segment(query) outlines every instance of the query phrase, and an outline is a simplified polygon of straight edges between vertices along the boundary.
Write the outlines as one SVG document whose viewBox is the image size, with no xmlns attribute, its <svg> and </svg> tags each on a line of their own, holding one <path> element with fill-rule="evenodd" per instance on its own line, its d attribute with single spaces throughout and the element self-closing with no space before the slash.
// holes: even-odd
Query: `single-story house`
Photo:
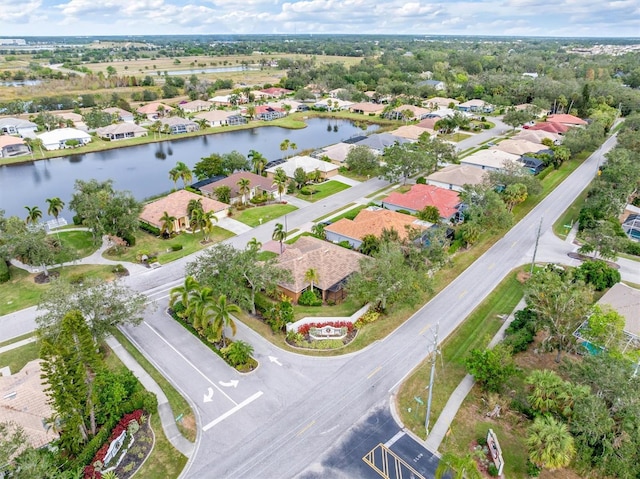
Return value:
<svg viewBox="0 0 640 479">
<path fill-rule="evenodd" d="M 318 152 L 314 152 L 313 156 L 319 158 L 319 159 L 325 156 L 329 158 L 333 162 L 337 164 L 341 164 L 345 161 L 347 156 L 351 149 L 355 148 L 355 145 L 347 143 L 341 142 L 340 143 L 334 144 L 317 151 Z"/>
<path fill-rule="evenodd" d="M 196 100 L 180 104 L 179 107 L 181 109 L 186 113 L 195 113 L 203 111 L 207 111 L 211 109 L 214 105 L 210 102 L 198 99 Z"/>
<path fill-rule="evenodd" d="M 203 186 L 199 188 L 202 193 L 212 198 L 215 198 L 215 190 L 222 186 L 228 186 L 230 189 L 230 203 L 234 204 L 242 201 L 242 195 L 239 190 L 238 182 L 242 179 L 248 179 L 250 182 L 250 190 L 248 196 L 244 199 L 248 201 L 255 196 L 264 193 L 277 193 L 277 187 L 273 185 L 273 180 L 247 171 L 240 171 L 232 174 L 225 178 L 222 178 L 216 181 Z"/>
<path fill-rule="evenodd" d="M 45 426 L 46 420 L 52 417 L 54 411 L 45 392 L 46 387 L 41 377 L 42 371 L 40 358 L 27 363 L 21 370 L 7 376 L 0 375 L 0 423 L 12 423 L 22 428 L 26 436 L 28 444 L 35 448 L 39 448 L 59 438 L 53 429 Z"/>
<path fill-rule="evenodd" d="M 464 112 L 483 113 L 491 113 L 494 109 L 494 107 L 482 100 L 477 99 L 473 99 L 468 101 L 461 103 L 457 105 L 457 109 Z"/>
<path fill-rule="evenodd" d="M 156 120 L 169 114 L 173 109 L 173 108 L 160 102 L 153 102 L 146 105 L 140 107 L 136 110 L 140 115 L 144 115 L 150 120 Z"/>
<path fill-rule="evenodd" d="M 403 144 L 411 141 L 401 137 L 387 133 L 380 133 L 378 134 L 373 134 L 360 141 L 357 142 L 356 145 L 363 145 L 368 147 L 375 151 L 379 154 L 383 154 L 385 149 L 390 146 L 394 145 L 396 143 Z"/>
<path fill-rule="evenodd" d="M 612 287 L 598 300 L 597 304 L 603 307 L 607 305 L 624 317 L 625 321 L 624 331 L 636 340 L 640 339 L 640 290 L 631 287 L 621 282 L 616 284 Z"/>
<path fill-rule="evenodd" d="M 460 103 L 458 100 L 450 98 L 439 97 L 435 97 L 426 100 L 422 103 L 424 107 L 432 109 L 449 108 L 453 105 L 454 107 Z"/>
<path fill-rule="evenodd" d="M 189 218 L 187 214 L 187 208 L 190 200 L 195 200 L 201 202 L 205 212 L 213 211 L 216 217 L 221 219 L 227 216 L 229 205 L 207 197 L 196 194 L 186 190 L 179 190 L 159 199 L 146 204 L 141 213 L 139 219 L 144 222 L 158 228 L 164 227 L 160 219 L 166 211 L 170 216 L 175 217 L 174 226 L 174 231 L 184 231 L 190 227 Z"/>
<path fill-rule="evenodd" d="M 426 133 L 428 136 L 432 136 L 436 134 L 435 130 L 430 130 L 421 127 L 417 125 L 404 125 L 390 132 L 393 135 L 409 140 L 414 141 L 418 140 L 420 136 Z"/>
<path fill-rule="evenodd" d="M 348 90 L 344 88 L 337 88 L 329 91 L 329 96 L 332 98 L 338 98 L 339 95 L 344 93 L 348 93 Z"/>
<path fill-rule="evenodd" d="M 507 161 L 517 162 L 521 156 L 514 154 L 505 152 L 500 150 L 484 149 L 485 150 L 480 150 L 460 160 L 460 164 L 468 165 L 490 171 L 493 170 L 498 170 L 502 169 Z"/>
<path fill-rule="evenodd" d="M 397 232 L 400 239 L 403 240 L 408 238 L 408 227 L 423 232 L 434 225 L 428 222 L 422 221 L 412 216 L 387 209 L 383 209 L 378 207 L 369 207 L 359 212 L 353 220 L 347 218 L 343 218 L 332 224 L 325 226 L 324 230 L 327 241 L 338 243 L 342 241 L 347 241 L 355 249 L 359 248 L 362 243 L 362 239 L 367 235 L 373 235 L 379 238 L 385 229 L 388 230 L 393 229 Z"/>
<path fill-rule="evenodd" d="M 265 104 L 269 106 L 282 109 L 286 112 L 288 107 L 289 111 L 299 111 L 299 108 L 306 106 L 302 102 L 294 100 L 288 99 L 281 99 L 279 100 L 271 101 Z"/>
<path fill-rule="evenodd" d="M 512 139 L 525 140 L 535 143 L 539 143 L 542 144 L 542 139 L 550 139 L 555 144 L 560 144 L 561 140 L 559 135 L 542 130 L 535 130 L 527 129 L 519 132 L 519 133 L 512 137 Z"/>
<path fill-rule="evenodd" d="M 447 108 L 440 108 L 431 112 L 424 118 L 429 119 L 434 119 L 438 120 L 447 117 L 454 117 L 456 113 L 460 116 L 461 112 L 453 109 Z M 471 116 L 467 113 L 461 113 L 466 116 Z"/>
<path fill-rule="evenodd" d="M 207 100 L 215 106 L 231 106 L 231 95 L 220 95 L 212 97 Z"/>
<path fill-rule="evenodd" d="M 286 112 L 284 109 L 267 105 L 259 105 L 255 107 L 255 118 L 261 120 L 265 121 L 269 121 L 284 117 L 288 114 Z"/>
<path fill-rule="evenodd" d="M 260 90 L 261 92 L 270 96 L 273 98 L 279 98 L 290 94 L 294 92 L 293 91 L 288 89 L 277 87 L 271 87 L 269 88 Z"/>
<path fill-rule="evenodd" d="M 539 143 L 534 143 L 526 140 L 513 138 L 515 139 L 507 139 L 500 142 L 490 148 L 490 150 L 498 150 L 520 156 L 527 153 L 537 153 L 548 148 L 548 147 Z"/>
<path fill-rule="evenodd" d="M 420 82 L 416 85 L 420 87 L 422 86 L 426 86 L 434 88 L 437 91 L 442 91 L 446 89 L 446 84 L 443 82 L 438 80 L 434 80 L 428 79 L 429 80 L 424 80 Z"/>
<path fill-rule="evenodd" d="M 570 114 L 552 114 L 547 117 L 547 122 L 558 123 L 568 126 L 584 126 L 588 124 L 585 120 L 580 119 L 580 118 Z"/>
<path fill-rule="evenodd" d="M 486 172 L 479 168 L 469 165 L 449 165 L 437 171 L 426 177 L 427 184 L 459 192 L 464 191 L 464 185 L 478 185 L 483 183 Z"/>
<path fill-rule="evenodd" d="M 539 130 L 544 131 L 555 134 L 561 135 L 567 132 L 571 128 L 561 123 L 551 122 L 541 122 L 530 126 L 528 125 L 524 125 L 523 128 L 527 130 L 537 131 Z"/>
<path fill-rule="evenodd" d="M 344 286 L 348 278 L 354 273 L 360 270 L 360 261 L 368 257 L 354 251 L 310 236 L 303 236 L 291 245 L 286 245 L 286 248 L 278 258 L 278 267 L 290 271 L 292 276 L 292 281 L 279 283 L 278 288 L 281 292 L 296 301 L 306 289 L 310 287 L 310 282 L 304 279 L 308 269 L 316 269 L 318 279 L 313 286 L 321 291 L 323 300 L 340 302 L 346 295 Z"/>
<path fill-rule="evenodd" d="M 294 173 L 297 168 L 301 168 L 308 174 L 317 171 L 321 172 L 321 178 L 326 179 L 337 175 L 338 173 L 339 166 L 330 162 L 323 161 L 309 156 L 295 156 L 276 166 L 273 166 L 266 169 L 267 177 L 272 180 L 277 168 L 282 168 L 285 172 L 288 178 L 294 178 Z"/>
<path fill-rule="evenodd" d="M 6 135 L 0 135 L 0 158 L 7 158 L 25 155 L 30 154 L 31 152 L 28 146 L 22 138 L 14 136 Z"/>
<path fill-rule="evenodd" d="M 119 123 L 96 129 L 96 132 L 99 137 L 113 141 L 146 136 L 148 131 L 144 128 L 134 123 Z"/>
<path fill-rule="evenodd" d="M 358 102 L 360 103 L 355 103 L 349 106 L 349 111 L 356 113 L 370 115 L 377 115 L 381 114 L 385 107 L 385 106 L 377 103 L 367 102 Z"/>
<path fill-rule="evenodd" d="M 435 124 L 441 119 L 438 117 L 429 117 L 431 118 L 426 118 L 421 121 L 414 126 L 433 131 L 435 131 Z"/>
<path fill-rule="evenodd" d="M 194 118 L 206 120 L 210 127 L 215 127 L 229 125 L 229 118 L 236 116 L 243 118 L 245 124 L 248 121 L 241 115 L 239 110 L 228 111 L 224 110 L 212 110 L 210 111 L 202 112 L 195 115 Z"/>
<path fill-rule="evenodd" d="M 335 98 L 327 98 L 329 99 L 324 99 L 317 101 L 314 105 L 314 107 L 322 109 L 326 109 L 331 111 L 342 110 L 347 110 L 353 103 L 353 102 L 342 100 Z"/>
<path fill-rule="evenodd" d="M 520 158 L 519 163 L 523 166 L 531 171 L 532 174 L 536 175 L 542 172 L 545 168 L 544 162 L 540 159 L 524 155 Z"/>
<path fill-rule="evenodd" d="M 121 108 L 115 107 L 110 107 L 102 110 L 103 112 L 108 113 L 116 117 L 120 121 L 130 123 L 134 123 L 135 119 L 134 118 L 134 114 Z"/>
<path fill-rule="evenodd" d="M 38 126 L 33 122 L 17 118 L 10 117 L 6 118 L 0 118 L 0 134 L 16 135 L 24 138 L 25 137 L 35 138 L 35 134 L 37 130 Z"/>
<path fill-rule="evenodd" d="M 87 132 L 78 129 L 70 128 L 62 128 L 56 129 L 38 135 L 42 142 L 44 148 L 48 150 L 55 150 L 73 147 L 69 145 L 69 142 L 77 141 L 79 146 L 84 145 L 90 142 L 92 138 Z"/>
<path fill-rule="evenodd" d="M 384 115 L 387 118 L 397 120 L 422 120 L 428 116 L 431 110 L 424 108 L 412 105 L 408 105 L 404 104 L 394 109 Z"/>
<path fill-rule="evenodd" d="M 230 115 L 227 119 L 227 124 L 230 126 L 246 124 L 247 123 L 247 119 L 242 115 L 238 114 Z"/>
<path fill-rule="evenodd" d="M 61 119 L 63 125 L 68 125 L 72 124 L 74 128 L 76 128 L 84 131 L 88 131 L 88 127 L 84 121 L 83 115 L 77 113 L 71 112 L 58 112 L 53 115 Z"/>
<path fill-rule="evenodd" d="M 169 117 L 167 118 L 163 118 L 159 120 L 162 124 L 168 126 L 172 134 L 177 134 L 198 131 L 200 126 L 195 122 L 191 120 L 183 118 L 177 117 Z"/>
<path fill-rule="evenodd" d="M 424 184 L 414 184 L 409 191 L 405 193 L 394 192 L 382 200 L 382 206 L 394 211 L 405 210 L 413 214 L 423 210 L 426 206 L 434 206 L 438 209 L 440 216 L 443 220 L 455 220 L 459 214 L 459 211 L 462 205 L 458 192 L 452 190 Z"/>
</svg>

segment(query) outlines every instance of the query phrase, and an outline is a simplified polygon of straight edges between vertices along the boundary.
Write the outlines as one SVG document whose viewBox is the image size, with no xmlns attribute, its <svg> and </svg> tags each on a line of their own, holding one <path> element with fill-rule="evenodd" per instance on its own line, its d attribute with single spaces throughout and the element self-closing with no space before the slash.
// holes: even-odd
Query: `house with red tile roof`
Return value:
<svg viewBox="0 0 640 479">
<path fill-rule="evenodd" d="M 270 96 L 274 98 L 277 98 L 288 95 L 294 91 L 283 88 L 276 87 L 272 87 L 270 88 L 260 90 L 261 92 Z"/>
<path fill-rule="evenodd" d="M 540 130 L 556 134 L 563 134 L 567 132 L 570 127 L 560 123 L 546 121 L 548 122 L 541 122 L 531 126 L 526 126 L 523 128 L 530 130 L 537 131 L 535 130 Z"/>
<path fill-rule="evenodd" d="M 568 126 L 584 126 L 588 124 L 585 120 L 580 119 L 580 118 L 570 114 L 552 114 L 547 117 L 547 122 L 558 123 Z"/>
<path fill-rule="evenodd" d="M 160 219 L 166 211 L 171 216 L 175 217 L 174 226 L 174 231 L 184 231 L 190 228 L 190 224 L 187 209 L 190 200 L 200 201 L 205 212 L 213 211 L 218 219 L 227 216 L 229 205 L 210 198 L 199 195 L 186 190 L 179 190 L 164 197 L 146 204 L 143 208 L 142 212 L 139 217 L 140 220 L 155 227 L 160 229 L 163 225 Z"/>
<path fill-rule="evenodd" d="M 5 135 L 0 135 L 0 158 L 6 158 L 30 154 L 31 151 L 22 138 L 13 136 Z"/>
<path fill-rule="evenodd" d="M 144 115 L 150 120 L 155 120 L 161 117 L 168 115 L 169 112 L 173 110 L 173 108 L 167 105 L 160 102 L 153 102 L 146 105 L 141 106 L 136 110 L 140 115 Z"/>
<path fill-rule="evenodd" d="M 414 230 L 420 232 L 424 232 L 434 224 L 428 222 L 422 221 L 413 216 L 386 209 L 375 207 L 369 207 L 359 212 L 357 216 L 352 220 L 347 218 L 342 218 L 336 222 L 325 227 L 324 230 L 327 241 L 338 243 L 342 241 L 347 241 L 353 248 L 358 249 L 362 243 L 362 239 L 367 235 L 373 235 L 379 238 L 385 229 L 388 230 L 394 229 L 398 234 L 400 240 L 406 240 L 409 236 L 409 231 Z"/>
<path fill-rule="evenodd" d="M 371 115 L 377 115 L 381 114 L 385 107 L 385 105 L 383 105 L 371 102 L 358 102 L 360 103 L 355 103 L 349 106 L 349 110 L 355 113 Z"/>
<path fill-rule="evenodd" d="M 438 209 L 440 216 L 443 220 L 450 220 L 455 219 L 458 215 L 461 202 L 458 192 L 430 185 L 420 184 L 414 184 L 409 191 L 405 193 L 394 192 L 382 200 L 382 206 L 393 211 L 404 210 L 414 214 L 422 210 L 428 206 L 434 206 Z"/>
<path fill-rule="evenodd" d="M 311 285 L 305 278 L 306 272 L 312 268 L 318 272 L 318 281 L 315 282 L 314 287 L 320 290 L 324 301 L 342 301 L 346 295 L 344 286 L 348 278 L 354 273 L 360 270 L 360 261 L 368 257 L 352 250 L 309 236 L 302 236 L 294 243 L 287 246 L 278 259 L 278 266 L 291 272 L 292 281 L 283 282 L 278 284 L 278 289 L 296 302 L 301 295 Z"/>
<path fill-rule="evenodd" d="M 250 182 L 250 191 L 248 197 L 244 199 L 248 201 L 258 194 L 265 193 L 277 193 L 277 187 L 274 187 L 273 180 L 247 171 L 236 172 L 227 177 L 200 187 L 201 192 L 211 198 L 215 198 L 215 190 L 222 186 L 228 186 L 230 189 L 230 203 L 234 204 L 242 200 L 242 195 L 239 190 L 238 182 L 242 179 L 248 179 Z"/>
<path fill-rule="evenodd" d="M 255 107 L 255 118 L 260 120 L 269 121 L 281 118 L 287 115 L 286 111 L 282 108 L 274 106 L 266 105 L 259 105 Z"/>
</svg>

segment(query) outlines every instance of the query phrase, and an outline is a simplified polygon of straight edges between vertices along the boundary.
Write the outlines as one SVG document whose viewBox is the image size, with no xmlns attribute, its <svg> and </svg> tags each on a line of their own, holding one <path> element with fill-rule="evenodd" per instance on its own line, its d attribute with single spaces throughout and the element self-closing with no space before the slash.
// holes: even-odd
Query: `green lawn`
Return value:
<svg viewBox="0 0 640 479">
<path fill-rule="evenodd" d="M 341 211 L 347 210 L 351 208 L 357 204 L 355 203 L 350 203 L 346 205 L 345 206 L 333 211 L 326 214 L 313 220 L 314 223 L 317 223 L 338 213 Z"/>
<path fill-rule="evenodd" d="M 152 452 L 143 465 L 135 474 L 136 479 L 156 479 L 160 477 L 170 479 L 178 478 L 186 465 L 188 459 L 176 449 L 171 444 L 165 436 L 158 413 L 151 416 L 151 426 L 154 432 L 155 438 L 155 444 Z"/>
<path fill-rule="evenodd" d="M 327 197 L 344 190 L 350 188 L 350 186 L 338 181 L 334 180 L 319 184 L 307 185 L 306 189 L 315 192 L 311 195 L 305 195 L 300 192 L 296 193 L 296 197 L 307 201 L 314 202 L 321 200 Z"/>
<path fill-rule="evenodd" d="M 13 374 L 20 371 L 28 362 L 39 358 L 40 354 L 40 343 L 37 341 L 14 349 L 10 350 L 0 354 L 0 368 L 7 366 L 9 366 L 11 373 Z"/>
<path fill-rule="evenodd" d="M 347 218 L 353 220 L 359 213 L 359 212 L 368 207 L 368 205 L 361 205 L 354 208 L 353 208 L 331 219 L 334 223 L 343 218 Z"/>
<path fill-rule="evenodd" d="M 255 227 L 287 214 L 298 209 L 298 208 L 293 205 L 287 204 L 275 204 L 271 205 L 261 206 L 246 209 L 234 215 L 234 219 L 252 227 Z"/>
<path fill-rule="evenodd" d="M 499 316 L 510 314 L 523 296 L 523 286 L 516 278 L 515 272 L 506 277 L 497 287 L 444 342 L 441 348 L 442 363 L 438 363 L 433 395 L 431 425 L 435 423 L 451 394 L 466 374 L 464 360 L 472 349 L 485 347 L 503 323 Z M 421 407 L 415 415 L 416 402 L 414 397 L 421 397 L 426 404 L 425 385 L 429 383 L 431 364 L 428 358 L 416 369 L 402 385 L 397 397 L 398 409 L 404 424 L 420 437 L 425 437 L 425 422 L 426 410 Z M 411 414 L 407 408 L 412 408 Z"/>
<path fill-rule="evenodd" d="M 0 343 L 0 347 L 3 347 L 20 341 L 31 337 L 34 336 L 34 333 L 26 333 L 26 334 L 12 338 L 8 340 L 1 342 Z"/>
<path fill-rule="evenodd" d="M 560 238 L 565 239 L 570 231 L 571 227 L 578 219 L 579 213 L 588 194 L 589 188 L 586 188 L 567 209 L 559 219 L 554 223 L 553 228 L 554 233 Z"/>
<path fill-rule="evenodd" d="M 10 266 L 11 279 L 7 282 L 0 285 L 0 316 L 32 306 L 37 305 L 41 293 L 48 288 L 48 285 L 41 285 L 34 282 L 35 274 L 30 274 L 23 270 Z M 49 271 L 60 271 L 61 278 L 72 280 L 77 280 L 83 277 L 99 277 L 109 281 L 115 277 L 112 271 L 113 267 L 106 265 L 80 265 L 78 266 L 66 266 L 60 269 L 53 269 Z"/>
<path fill-rule="evenodd" d="M 117 255 L 104 253 L 103 257 L 116 261 L 138 262 L 138 258 L 139 254 L 144 253 L 150 256 L 156 253 L 159 263 L 165 264 L 193 253 L 202 249 L 210 245 L 224 240 L 235 235 L 233 233 L 220 227 L 214 226 L 210 238 L 210 242 L 204 245 L 200 242 L 203 240 L 203 234 L 198 232 L 194 234 L 183 233 L 171 239 L 164 239 L 141 230 L 136 233 L 136 242 L 135 246 L 129 248 L 125 248 L 122 254 Z M 177 251 L 172 250 L 172 245 L 182 245 L 182 249 Z"/>
<path fill-rule="evenodd" d="M 331 306 L 324 305 L 315 307 L 313 306 L 305 306 L 294 304 L 294 322 L 305 317 L 314 317 L 318 316 L 329 317 L 346 317 L 350 316 L 360 309 L 363 305 L 356 303 L 352 298 L 348 297 L 344 301 L 335 305 Z"/>
<path fill-rule="evenodd" d="M 77 252 L 78 258 L 83 258 L 90 255 L 98 249 L 98 245 L 94 244 L 91 232 L 87 231 L 61 231 L 58 233 L 53 233 L 53 235 L 57 236 L 61 241 L 64 244 Z"/>
</svg>

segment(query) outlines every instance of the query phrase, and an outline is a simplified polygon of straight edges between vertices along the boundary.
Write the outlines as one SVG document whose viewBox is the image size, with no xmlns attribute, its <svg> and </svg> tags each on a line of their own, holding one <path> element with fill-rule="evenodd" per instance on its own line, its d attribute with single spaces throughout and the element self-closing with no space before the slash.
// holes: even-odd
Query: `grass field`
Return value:
<svg viewBox="0 0 640 479">
<path fill-rule="evenodd" d="M 41 293 L 50 287 L 46 284 L 42 285 L 34 283 L 35 274 L 30 274 L 23 270 L 10 266 L 11 279 L 7 282 L 0 285 L 0 316 L 32 306 L 38 303 Z M 97 277 L 107 280 L 111 280 L 115 277 L 112 271 L 113 266 L 97 265 L 81 265 L 77 266 L 66 266 L 62 268 L 49 271 L 59 271 L 61 278 L 69 280 L 77 280 L 83 277 Z"/>
<path fill-rule="evenodd" d="M 308 190 L 314 191 L 312 195 L 305 195 L 300 192 L 296 193 L 296 197 L 311 202 L 315 202 L 349 188 L 350 186 L 335 180 L 334 180 L 323 183 L 305 186 Z"/>
<path fill-rule="evenodd" d="M 18 372 L 29 362 L 39 358 L 40 354 L 40 343 L 38 341 L 10 350 L 0 354 L 0 368 L 7 366 L 10 368 L 11 374 Z"/>
<path fill-rule="evenodd" d="M 260 206 L 246 209 L 238 213 L 233 216 L 234 219 L 252 227 L 255 227 L 287 214 L 298 209 L 298 208 L 293 205 L 287 204 L 274 204 L 272 205 Z"/>
<path fill-rule="evenodd" d="M 115 261 L 138 262 L 138 256 L 143 253 L 149 256 L 157 254 L 157 259 L 162 265 L 193 253 L 213 244 L 234 236 L 232 232 L 216 226 L 214 226 L 210 238 L 210 242 L 204 245 L 200 242 L 203 240 L 203 234 L 199 232 L 192 234 L 183 233 L 173 238 L 166 240 L 141 230 L 136 233 L 136 245 L 129 248 L 125 248 L 122 254 L 117 255 L 103 253 L 104 257 Z M 182 249 L 175 251 L 171 250 L 173 245 L 181 245 Z"/>
<path fill-rule="evenodd" d="M 61 242 L 77 252 L 78 258 L 83 258 L 90 255 L 98 249 L 98 245 L 94 244 L 91 232 L 87 231 L 65 231 L 61 230 L 60 232 L 52 234 L 59 238 Z"/>
</svg>

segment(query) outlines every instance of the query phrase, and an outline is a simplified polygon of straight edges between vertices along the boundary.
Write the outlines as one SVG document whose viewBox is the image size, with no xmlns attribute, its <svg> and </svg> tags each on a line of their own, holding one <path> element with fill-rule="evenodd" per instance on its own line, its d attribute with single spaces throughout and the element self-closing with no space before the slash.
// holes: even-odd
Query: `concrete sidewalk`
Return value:
<svg viewBox="0 0 640 479">
<path fill-rule="evenodd" d="M 458 411 L 464 400 L 471 390 L 475 382 L 471 375 L 466 375 L 458 386 L 451 395 L 430 432 L 425 441 L 425 447 L 434 454 L 436 454 L 441 443 L 445 437 Z M 499 330 L 489 343 L 488 348 L 492 348 L 500 342 L 504 337 L 505 331 L 514 318 L 514 312 L 522 309 L 527 306 L 523 298 L 518 304 L 515 309 L 504 322 Z"/>
<path fill-rule="evenodd" d="M 175 448 L 187 457 L 189 457 L 193 454 L 195 445 L 182 436 L 177 427 L 174 416 L 166 396 L 160 387 L 143 368 L 124 348 L 114 337 L 110 336 L 106 341 L 109 346 L 125 365 L 138 378 L 145 389 L 156 395 L 158 403 L 158 412 L 165 435 Z"/>
</svg>

